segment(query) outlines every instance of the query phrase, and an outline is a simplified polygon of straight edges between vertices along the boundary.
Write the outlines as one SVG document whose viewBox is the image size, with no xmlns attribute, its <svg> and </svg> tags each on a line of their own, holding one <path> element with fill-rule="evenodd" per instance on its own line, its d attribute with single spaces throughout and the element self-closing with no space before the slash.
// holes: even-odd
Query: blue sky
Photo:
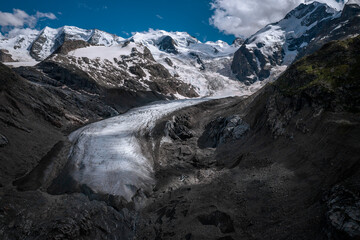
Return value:
<svg viewBox="0 0 360 240">
<path fill-rule="evenodd" d="M 35 28 L 41 29 L 45 26 L 49 26 L 55 28 L 65 25 L 71 25 L 88 29 L 96 28 L 125 37 L 129 37 L 132 32 L 142 31 L 146 31 L 150 28 L 171 31 L 185 31 L 196 37 L 201 41 L 208 41 L 223 40 L 230 43 L 235 39 L 235 35 L 226 35 L 222 33 L 217 29 L 209 24 L 209 19 L 213 13 L 211 9 L 210 0 L 183 0 L 179 1 L 159 0 L 120 0 L 116 1 L 104 0 L 92 0 L 88 1 L 74 0 L 64 0 L 60 1 L 42 0 L 33 1 L 25 0 L 12 0 L 8 1 L 3 1 L 0 7 L 0 12 L 8 12 L 12 13 L 14 9 L 19 9 L 24 11 L 30 15 L 35 15 L 37 11 L 45 13 L 54 13 L 58 19 L 52 20 L 45 18 L 39 19 Z"/>
</svg>

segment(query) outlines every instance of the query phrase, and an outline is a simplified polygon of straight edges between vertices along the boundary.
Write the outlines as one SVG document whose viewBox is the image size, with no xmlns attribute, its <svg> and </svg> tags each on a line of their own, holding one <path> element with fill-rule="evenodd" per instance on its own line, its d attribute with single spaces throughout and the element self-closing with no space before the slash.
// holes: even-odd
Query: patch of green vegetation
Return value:
<svg viewBox="0 0 360 240">
<path fill-rule="evenodd" d="M 293 95 L 312 87 L 317 86 L 321 86 L 324 90 L 331 91 L 335 91 L 339 88 L 346 86 L 350 86 L 356 89 L 360 86 L 360 36 L 345 40 L 332 42 L 326 45 L 316 53 L 306 57 L 293 64 L 278 80 L 274 85 L 277 85 L 282 92 L 288 95 Z"/>
<path fill-rule="evenodd" d="M 298 67 L 300 71 L 304 71 L 308 74 L 310 74 L 314 76 L 314 80 L 299 89 L 305 89 L 308 87 L 315 85 L 322 85 L 327 88 L 331 90 L 332 90 L 338 87 L 345 81 L 346 81 L 347 77 L 349 74 L 350 66 L 348 65 L 343 64 L 338 66 L 320 68 L 322 67 L 315 67 L 311 65 Z"/>
</svg>

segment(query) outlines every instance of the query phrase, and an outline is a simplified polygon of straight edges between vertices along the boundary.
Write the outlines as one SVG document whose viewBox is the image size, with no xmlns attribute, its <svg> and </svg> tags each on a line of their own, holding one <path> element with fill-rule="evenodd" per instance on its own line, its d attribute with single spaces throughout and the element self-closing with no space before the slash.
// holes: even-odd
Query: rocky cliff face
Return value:
<svg viewBox="0 0 360 240">
<path fill-rule="evenodd" d="M 344 39 L 350 36 L 356 36 L 360 31 L 360 6 L 357 4 L 353 4 L 350 2 L 344 6 L 344 9 L 338 17 L 324 25 L 323 28 L 315 38 L 310 41 L 309 44 L 300 51 L 297 57 L 299 59 L 304 56 L 308 55 L 318 50 L 325 44 L 331 41 Z"/>
<path fill-rule="evenodd" d="M 158 45 L 160 50 L 161 50 L 165 51 L 169 53 L 178 54 L 178 52 L 176 48 L 176 42 L 169 36 L 165 36 L 159 43 Z"/>
<path fill-rule="evenodd" d="M 0 49 L 0 62 L 14 62 L 14 61 L 9 53 L 9 51 L 5 49 Z"/>
<path fill-rule="evenodd" d="M 0 67 L 1 75 L 0 79 L 1 83 L 1 97 L 0 118 L 1 134 L 5 137 L 7 144 L 1 151 L 1 172 L 0 183 L 7 184 L 14 179 L 19 177 L 32 168 L 46 155 L 57 142 L 64 140 L 63 134 L 90 121 L 95 121 L 112 116 L 118 113 L 115 109 L 109 106 L 103 98 L 85 91 L 78 92 L 47 77 L 35 70 L 19 69 L 17 70 L 33 81 L 30 81 L 23 78 L 2 64 Z"/>
</svg>

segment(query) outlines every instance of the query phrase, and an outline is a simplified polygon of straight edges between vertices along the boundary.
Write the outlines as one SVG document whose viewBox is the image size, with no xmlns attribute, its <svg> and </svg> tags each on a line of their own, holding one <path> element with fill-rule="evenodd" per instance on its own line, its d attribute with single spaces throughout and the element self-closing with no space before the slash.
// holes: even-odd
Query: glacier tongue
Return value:
<svg viewBox="0 0 360 240">
<path fill-rule="evenodd" d="M 69 156 L 72 166 L 70 174 L 79 184 L 85 184 L 97 193 L 105 193 L 124 197 L 127 201 L 131 201 L 132 198 L 140 188 L 145 190 L 149 189 L 155 182 L 153 176 L 153 163 L 151 159 L 147 159 L 142 153 L 141 147 L 136 135 L 152 128 L 157 120 L 163 116 L 184 107 L 194 105 L 210 99 L 193 99 L 191 100 L 178 100 L 158 103 L 136 108 L 122 115 L 91 124 L 72 133 L 68 138 L 74 143 Z"/>
</svg>

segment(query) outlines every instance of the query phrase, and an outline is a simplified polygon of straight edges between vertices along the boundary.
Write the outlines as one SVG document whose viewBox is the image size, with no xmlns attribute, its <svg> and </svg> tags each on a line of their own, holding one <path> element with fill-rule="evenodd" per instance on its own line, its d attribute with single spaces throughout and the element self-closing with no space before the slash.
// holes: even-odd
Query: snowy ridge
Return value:
<svg viewBox="0 0 360 240">
<path fill-rule="evenodd" d="M 40 50 L 38 55 L 40 60 L 43 60 L 49 56 L 59 47 L 66 41 L 70 41 L 79 40 L 87 42 L 93 45 L 99 45 L 110 46 L 119 43 L 125 40 L 120 37 L 101 31 L 95 29 L 89 30 L 79 28 L 71 26 L 65 26 L 57 29 L 53 29 L 46 26 L 39 35 L 37 40 L 40 40 Z M 37 42 L 35 40 L 32 49 Z"/>
<path fill-rule="evenodd" d="M 199 96 L 208 96 L 220 91 L 245 91 L 249 89 L 236 80 L 230 69 L 233 54 L 238 48 L 237 44 L 230 45 L 222 41 L 203 43 L 185 32 L 168 32 L 160 30 L 150 30 L 146 32 L 136 33 L 127 40 L 117 36 L 96 29 L 88 30 L 70 26 L 66 26 L 56 29 L 46 27 L 41 32 L 35 31 L 28 35 L 24 35 L 25 40 L 20 50 L 14 51 L 14 42 L 19 41 L 18 37 L 9 36 L 0 38 L 0 49 L 7 49 L 10 55 L 14 55 L 16 63 L 7 63 L 14 66 L 33 65 L 51 55 L 66 41 L 74 41 L 79 40 L 88 43 L 93 46 L 71 51 L 67 54 L 55 54 L 51 59 L 58 62 L 75 65 L 92 76 L 106 86 L 115 87 L 123 86 L 124 82 L 115 81 L 115 77 L 137 77 L 128 69 L 133 66 L 141 67 L 145 75 L 141 77 L 139 84 L 143 86 L 144 90 L 149 90 L 148 86 L 144 81 L 152 81 L 150 73 L 141 64 L 146 64 L 139 57 L 136 61 L 131 55 L 134 48 L 143 55 L 145 47 L 149 49 L 156 62 L 164 66 L 173 77 L 187 84 L 192 85 Z M 166 37 L 170 37 L 173 41 L 178 54 L 172 54 L 163 49 L 160 44 Z M 84 58 L 92 60 L 84 62 Z M 109 79 L 109 73 L 114 73 Z"/>
<path fill-rule="evenodd" d="M 87 73 L 101 85 L 108 87 L 123 87 L 125 82 L 133 78 L 139 85 L 137 90 L 142 90 L 151 91 L 147 82 L 152 80 L 151 75 L 144 65 L 155 64 L 155 63 L 148 59 L 143 57 L 144 53 L 145 47 L 132 42 L 128 42 L 121 45 L 117 44 L 110 46 L 91 46 L 70 51 L 66 56 L 60 55 L 53 55 L 50 59 L 56 62 L 74 65 L 80 69 Z M 142 70 L 145 74 L 145 76 L 140 77 L 131 72 L 131 67 L 136 66 Z"/>
<path fill-rule="evenodd" d="M 207 96 L 217 94 L 220 92 L 227 92 L 243 94 L 251 89 L 255 92 L 258 87 L 248 87 L 241 83 L 226 76 L 231 76 L 230 66 L 232 57 L 212 58 L 202 60 L 207 69 L 201 71 L 196 60 L 190 56 L 180 54 L 176 55 L 170 54 L 160 50 L 155 46 L 147 45 L 156 61 L 155 63 L 146 58 L 142 57 L 145 53 L 145 46 L 141 43 L 128 41 L 121 45 L 115 45 L 107 47 L 103 46 L 91 46 L 74 50 L 68 53 L 67 59 L 60 55 L 56 55 L 50 58 L 57 62 L 66 62 L 76 66 L 90 75 L 99 82 L 106 86 L 113 87 L 120 87 L 124 85 L 124 81 L 119 82 L 118 80 L 124 78 L 126 75 L 131 78 L 137 77 L 131 72 L 130 68 L 135 66 L 141 69 L 146 75 L 137 80 L 143 86 L 145 90 L 150 90 L 148 82 L 153 80 L 153 77 L 146 66 L 149 62 L 154 64 L 161 63 L 171 73 L 173 77 L 194 87 L 199 96 Z M 168 65 L 168 59 L 171 59 L 173 66 Z M 185 98 L 178 94 L 173 94 L 180 98 Z M 226 68 L 227 72 L 220 72 Z M 115 82 L 111 79 L 118 79 Z M 83 59 L 88 59 L 85 63 Z"/>
<path fill-rule="evenodd" d="M 81 40 L 96 45 L 111 46 L 122 42 L 126 40 L 118 36 L 95 29 L 91 30 L 87 30 L 71 26 L 66 26 L 56 29 L 46 27 L 40 31 L 29 29 L 15 29 L 5 36 L 3 35 L 0 36 L 0 48 L 9 51 L 15 61 L 20 62 L 31 62 L 36 64 L 36 60 L 40 61 L 45 59 L 49 56 L 66 41 L 73 40 Z"/>
<path fill-rule="evenodd" d="M 226 91 L 226 87 L 230 91 L 236 90 L 241 91 L 245 88 L 244 84 L 237 82 L 230 68 L 233 54 L 238 48 L 234 45 L 230 45 L 222 41 L 203 43 L 185 32 L 168 32 L 160 30 L 150 30 L 148 32 L 136 33 L 130 38 L 137 43 L 144 45 L 150 50 L 156 61 L 166 67 L 173 76 L 177 76 L 182 81 L 195 87 L 200 96 L 209 96 L 220 90 Z M 159 49 L 159 43 L 167 36 L 171 37 L 174 41 L 178 54 L 169 53 Z"/>
<path fill-rule="evenodd" d="M 233 46 L 226 43 L 220 40 L 216 42 L 210 42 L 203 43 L 194 37 L 185 32 L 169 32 L 161 30 L 154 30 L 150 29 L 150 30 L 146 32 L 136 33 L 129 39 L 133 39 L 136 43 L 141 43 L 148 47 L 153 46 L 157 48 L 157 46 L 161 41 L 164 37 L 169 36 L 175 41 L 177 50 L 183 55 L 187 55 L 191 52 L 199 53 L 201 56 L 212 57 L 219 57 L 228 56 L 234 53 L 237 49 Z"/>
</svg>

